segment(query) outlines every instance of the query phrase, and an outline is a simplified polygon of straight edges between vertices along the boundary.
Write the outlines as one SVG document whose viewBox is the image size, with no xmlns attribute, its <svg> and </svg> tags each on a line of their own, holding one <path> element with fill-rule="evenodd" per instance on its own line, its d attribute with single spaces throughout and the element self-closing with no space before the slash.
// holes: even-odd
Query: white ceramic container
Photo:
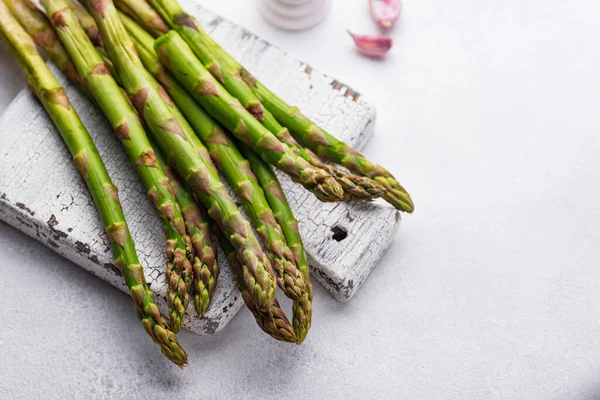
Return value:
<svg viewBox="0 0 600 400">
<path fill-rule="evenodd" d="M 329 11 L 331 4 L 331 0 L 259 0 L 259 8 L 264 18 L 273 25 L 279 28 L 287 30 L 303 30 L 308 29 L 316 25 L 326 17 Z"/>
</svg>

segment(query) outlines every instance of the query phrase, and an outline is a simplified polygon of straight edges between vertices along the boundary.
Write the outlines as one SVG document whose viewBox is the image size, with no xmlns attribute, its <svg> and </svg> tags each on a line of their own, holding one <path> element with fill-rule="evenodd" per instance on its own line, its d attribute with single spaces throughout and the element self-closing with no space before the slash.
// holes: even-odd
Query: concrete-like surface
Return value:
<svg viewBox="0 0 600 400">
<path fill-rule="evenodd" d="M 345 29 L 375 33 L 363 0 L 335 1 L 332 14 L 320 27 L 298 34 L 281 32 L 267 26 L 247 0 L 209 1 L 203 3 L 363 92 L 378 108 L 378 129 L 366 153 L 395 172 L 414 195 L 418 212 L 404 219 L 400 235 L 358 294 L 347 304 L 338 303 L 316 284 L 314 329 L 303 347 L 280 345 L 260 333 L 248 312 L 242 312 L 217 336 L 202 338 L 186 332 L 179 336 L 190 355 L 190 366 L 182 371 L 170 366 L 148 339 L 132 312 L 129 298 L 6 225 L 0 226 L 0 397 L 9 399 L 120 398 L 279 398 L 302 399 L 339 398 L 382 399 L 600 399 L 600 206 L 600 123 L 597 96 L 600 91 L 600 4 L 590 0 L 405 1 L 405 13 L 394 33 L 396 44 L 386 61 L 376 62 L 355 56 Z M 3 49 L 0 53 L 0 92 L 2 108 L 24 83 Z"/>
</svg>

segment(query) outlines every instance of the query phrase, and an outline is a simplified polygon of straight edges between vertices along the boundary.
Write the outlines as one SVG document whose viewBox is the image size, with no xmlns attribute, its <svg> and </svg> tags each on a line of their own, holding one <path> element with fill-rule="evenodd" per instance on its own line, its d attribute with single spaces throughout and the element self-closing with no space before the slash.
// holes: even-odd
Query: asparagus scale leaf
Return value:
<svg viewBox="0 0 600 400">
<path fill-rule="evenodd" d="M 77 71 L 69 56 L 64 48 L 46 17 L 38 8 L 35 3 L 29 0 L 5 0 L 6 5 L 12 14 L 26 31 L 42 49 L 46 52 L 48 56 L 61 70 L 70 80 L 78 84 L 80 83 Z"/>
<path fill-rule="evenodd" d="M 162 351 L 171 361 L 180 366 L 187 364 L 187 355 L 179 345 L 175 335 L 169 328 L 154 302 L 154 293 L 147 287 L 142 266 L 139 262 L 118 197 L 118 190 L 112 183 L 104 165 L 90 136 L 69 101 L 64 90 L 56 80 L 37 51 L 34 41 L 23 29 L 10 13 L 4 2 L 0 1 L 0 33 L 6 41 L 26 75 L 30 86 L 53 121 L 73 157 L 74 162 L 87 185 L 98 210 L 106 232 L 110 240 L 115 259 L 114 263 L 121 270 L 134 302 L 136 312 L 147 332 L 156 343 L 160 345 Z"/>
<path fill-rule="evenodd" d="M 115 0 L 114 2 L 116 7 L 133 19 L 140 25 L 144 27 L 150 34 L 156 37 L 160 36 L 165 33 L 168 32 L 169 28 L 165 22 L 158 13 L 154 10 L 150 4 L 145 1 L 135 0 Z"/>
<path fill-rule="evenodd" d="M 76 0 L 65 0 L 65 4 L 74 14 L 77 19 L 91 41 L 97 49 L 103 47 L 103 43 L 97 24 L 93 18 L 80 3 Z"/>
<path fill-rule="evenodd" d="M 74 14 L 81 26 L 84 30 L 96 49 L 96 50 L 101 57 L 115 79 L 117 79 L 116 71 L 112 64 L 112 62 L 108 56 L 103 46 L 103 41 L 96 23 L 92 16 L 87 11 L 77 0 L 65 0 L 68 7 Z"/>
</svg>

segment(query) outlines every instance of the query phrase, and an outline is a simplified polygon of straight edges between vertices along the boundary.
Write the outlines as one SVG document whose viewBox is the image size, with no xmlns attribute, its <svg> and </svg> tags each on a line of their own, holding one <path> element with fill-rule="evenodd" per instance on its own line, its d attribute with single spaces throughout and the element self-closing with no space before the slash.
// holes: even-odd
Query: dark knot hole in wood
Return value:
<svg viewBox="0 0 600 400">
<path fill-rule="evenodd" d="M 330 229 L 333 233 L 332 238 L 337 241 L 339 242 L 345 239 L 348 235 L 347 230 L 344 228 L 339 226 L 335 226 Z"/>
</svg>

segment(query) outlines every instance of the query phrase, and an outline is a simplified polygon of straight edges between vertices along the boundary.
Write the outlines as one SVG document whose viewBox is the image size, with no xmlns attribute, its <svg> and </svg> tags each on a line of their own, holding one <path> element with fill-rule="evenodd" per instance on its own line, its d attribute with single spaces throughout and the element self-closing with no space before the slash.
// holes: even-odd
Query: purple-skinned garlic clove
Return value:
<svg viewBox="0 0 600 400">
<path fill-rule="evenodd" d="M 387 29 L 391 28 L 400 15 L 401 11 L 401 0 L 369 0 L 370 11 L 373 18 L 382 28 Z"/>
<path fill-rule="evenodd" d="M 391 38 L 383 36 L 358 35 L 348 31 L 355 43 L 357 49 L 360 53 L 369 57 L 376 58 L 380 58 L 386 55 L 391 48 L 393 44 L 393 40 Z"/>
</svg>

